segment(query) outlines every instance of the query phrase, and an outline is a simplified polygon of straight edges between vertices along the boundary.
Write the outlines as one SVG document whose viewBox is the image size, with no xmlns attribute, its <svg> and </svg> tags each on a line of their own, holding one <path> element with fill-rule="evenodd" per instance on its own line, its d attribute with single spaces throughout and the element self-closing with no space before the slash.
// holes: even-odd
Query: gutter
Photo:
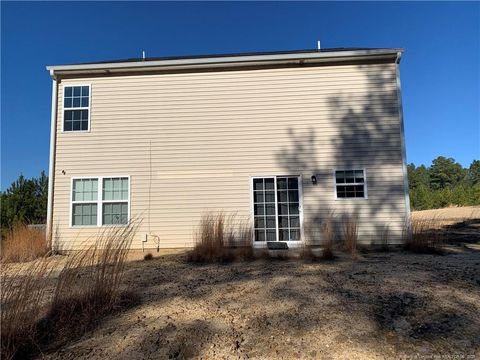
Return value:
<svg viewBox="0 0 480 360">
<path fill-rule="evenodd" d="M 52 93 L 51 116 L 50 146 L 49 157 L 49 167 L 48 190 L 47 215 L 46 234 L 47 240 L 48 238 L 53 248 L 52 238 L 53 228 L 52 224 L 53 216 L 53 202 L 54 180 L 55 170 L 54 172 L 55 162 L 56 131 L 57 96 L 58 89 L 57 82 L 54 78 L 52 81 Z M 51 75 L 53 78 L 53 71 L 51 71 Z"/>
<path fill-rule="evenodd" d="M 396 67 L 396 78 L 398 106 L 398 111 L 400 123 L 401 147 L 402 154 L 403 170 L 403 181 L 406 211 L 406 215 L 405 224 L 409 224 L 411 214 L 410 207 L 409 187 L 408 182 L 408 174 L 406 158 L 406 154 L 405 135 L 404 126 L 403 107 L 401 89 L 400 72 L 400 68 L 399 66 L 402 54 L 399 50 L 395 61 Z"/>
<path fill-rule="evenodd" d="M 187 58 L 156 60 L 137 61 L 129 62 L 65 65 L 46 66 L 54 79 L 56 75 L 104 73 L 141 71 L 149 70 L 151 71 L 162 70 L 186 70 L 212 68 L 227 67 L 231 68 L 245 66 L 296 64 L 339 62 L 346 62 L 354 60 L 359 60 L 388 59 L 395 60 L 397 54 L 402 52 L 404 49 L 375 49 L 371 50 L 363 50 L 341 51 L 282 54 L 256 55 L 225 56 L 194 58 Z"/>
</svg>

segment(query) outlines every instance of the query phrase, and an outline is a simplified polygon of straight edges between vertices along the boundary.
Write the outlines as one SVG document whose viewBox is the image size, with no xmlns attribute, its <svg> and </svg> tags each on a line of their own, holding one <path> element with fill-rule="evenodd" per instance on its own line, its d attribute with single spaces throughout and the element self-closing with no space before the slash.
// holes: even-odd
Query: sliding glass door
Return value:
<svg viewBox="0 0 480 360">
<path fill-rule="evenodd" d="M 301 240 L 300 231 L 300 188 L 298 176 L 273 176 L 271 177 L 257 177 L 253 178 L 253 198 L 254 232 L 254 238 L 256 242 L 275 241 L 297 241 Z"/>
</svg>

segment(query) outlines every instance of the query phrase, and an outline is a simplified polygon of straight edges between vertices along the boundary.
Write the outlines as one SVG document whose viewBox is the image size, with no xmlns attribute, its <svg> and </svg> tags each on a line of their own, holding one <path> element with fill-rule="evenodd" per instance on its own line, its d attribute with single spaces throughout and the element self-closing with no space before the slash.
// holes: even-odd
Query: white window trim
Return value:
<svg viewBox="0 0 480 360">
<path fill-rule="evenodd" d="M 109 175 L 107 176 L 93 176 L 73 177 L 71 178 L 70 193 L 70 213 L 69 228 L 94 228 L 117 227 L 126 227 L 130 223 L 131 217 L 131 179 L 130 175 Z M 103 180 L 112 178 L 128 178 L 128 196 L 127 200 L 103 200 Z M 84 179 L 96 179 L 98 182 L 97 197 L 97 201 L 73 201 L 73 184 L 74 180 L 81 180 Z M 103 203 L 124 203 L 127 202 L 127 224 L 111 224 L 103 225 Z M 73 204 L 82 204 L 80 203 L 91 204 L 97 204 L 97 225 L 73 225 Z"/>
<path fill-rule="evenodd" d="M 277 188 L 277 177 L 298 177 L 299 205 L 299 210 L 300 232 L 301 239 L 298 241 L 281 241 L 277 240 L 276 242 L 280 243 L 287 244 L 288 248 L 298 248 L 303 246 L 305 240 L 304 231 L 303 199 L 302 175 L 260 175 L 250 176 L 250 201 L 252 237 L 251 241 L 254 248 L 267 248 L 267 241 L 261 242 L 255 241 L 255 235 L 254 210 L 253 183 L 255 179 L 274 178 L 275 200 L 275 209 L 276 225 L 277 239 L 279 238 L 278 215 Z"/>
<path fill-rule="evenodd" d="M 91 130 L 91 109 L 92 93 L 92 89 L 91 84 L 80 83 L 82 84 L 72 83 L 74 84 L 67 84 L 63 85 L 62 92 L 62 100 L 61 98 L 62 104 L 61 118 L 62 128 L 62 133 L 68 134 L 72 133 L 76 134 L 77 133 L 89 133 Z M 65 101 L 65 87 L 80 87 L 85 86 L 89 88 L 89 105 L 90 106 L 86 107 L 64 108 Z M 64 127 L 65 123 L 64 118 L 65 110 L 88 110 L 88 130 L 83 130 L 65 131 Z"/>
<path fill-rule="evenodd" d="M 344 201 L 349 201 L 364 200 L 368 199 L 367 175 L 367 173 L 366 168 L 362 167 L 357 167 L 353 166 L 355 167 L 341 168 L 337 168 L 333 170 L 333 178 L 334 198 L 335 200 Z M 336 179 L 336 172 L 339 171 L 354 171 L 356 170 L 362 170 L 363 172 L 364 177 L 364 181 L 363 183 L 359 183 L 337 184 Z M 344 198 L 339 198 L 337 195 L 337 185 L 341 185 L 339 186 L 346 185 L 363 185 L 364 187 L 364 196 L 362 197 Z"/>
</svg>

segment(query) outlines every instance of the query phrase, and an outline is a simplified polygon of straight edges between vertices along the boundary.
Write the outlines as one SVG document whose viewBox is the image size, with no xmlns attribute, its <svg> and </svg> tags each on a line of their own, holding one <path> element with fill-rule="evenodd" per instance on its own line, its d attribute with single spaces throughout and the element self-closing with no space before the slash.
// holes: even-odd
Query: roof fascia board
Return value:
<svg viewBox="0 0 480 360">
<path fill-rule="evenodd" d="M 94 64 L 46 66 L 49 71 L 52 77 L 57 73 L 69 74 L 105 72 L 119 72 L 143 70 L 155 70 L 176 69 L 181 70 L 203 68 L 249 66 L 283 64 L 303 62 L 308 63 L 359 60 L 366 60 L 368 59 L 396 57 L 399 51 L 402 52 L 402 49 L 377 49 L 373 50 L 347 51 L 330 52 L 282 54 L 268 55 L 256 55 L 224 57 L 199 58 L 187 59 L 165 60 Z"/>
</svg>

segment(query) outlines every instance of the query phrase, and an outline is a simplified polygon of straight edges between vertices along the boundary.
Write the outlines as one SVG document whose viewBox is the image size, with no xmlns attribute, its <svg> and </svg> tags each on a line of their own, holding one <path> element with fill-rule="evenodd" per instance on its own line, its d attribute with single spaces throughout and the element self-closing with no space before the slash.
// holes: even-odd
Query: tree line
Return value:
<svg viewBox="0 0 480 360">
<path fill-rule="evenodd" d="M 410 202 L 412 210 L 421 210 L 446 207 L 452 205 L 464 206 L 473 205 L 480 205 L 480 160 L 474 160 L 468 168 L 464 168 L 452 158 L 440 156 L 433 160 L 431 166 L 427 167 L 423 165 L 417 167 L 412 163 L 407 165 L 410 195 Z M 1 193 L 1 221 L 2 233 L 17 223 L 46 224 L 48 191 L 48 178 L 43 170 L 38 178 L 26 179 L 22 174 L 6 191 Z"/>
<path fill-rule="evenodd" d="M 33 224 L 46 224 L 48 193 L 48 178 L 43 170 L 38 178 L 27 179 L 22 175 L 15 181 L 10 186 L 7 190 L 1 193 L 1 223 L 2 235 L 14 225 L 18 223 Z"/>
<path fill-rule="evenodd" d="M 427 167 L 423 165 L 417 167 L 412 163 L 407 166 L 410 195 L 410 205 L 413 210 L 423 210 L 437 208 L 441 208 L 453 205 L 461 206 L 480 205 L 480 160 L 474 160 L 468 168 L 464 168 L 452 158 L 448 158 L 440 156 L 433 160 L 431 165 Z"/>
</svg>

